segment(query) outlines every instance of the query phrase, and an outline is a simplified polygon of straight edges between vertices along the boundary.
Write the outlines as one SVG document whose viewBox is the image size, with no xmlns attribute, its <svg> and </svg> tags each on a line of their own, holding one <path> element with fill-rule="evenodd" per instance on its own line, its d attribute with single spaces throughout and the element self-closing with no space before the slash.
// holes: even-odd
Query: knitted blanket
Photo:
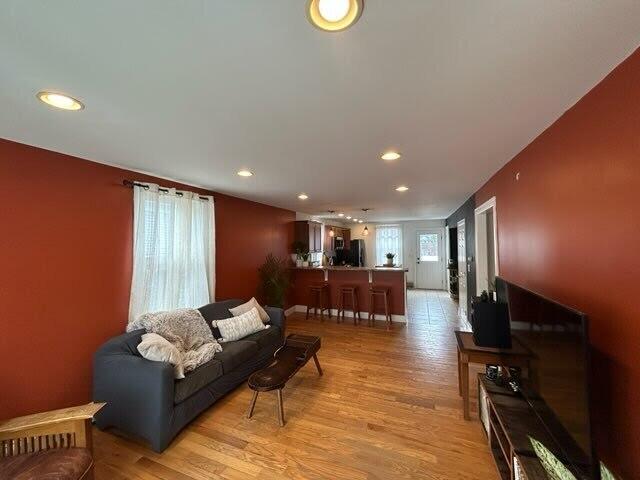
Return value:
<svg viewBox="0 0 640 480">
<path fill-rule="evenodd" d="M 191 371 L 212 359 L 216 353 L 223 349 L 213 336 L 211 330 L 202 316 L 197 309 L 183 308 L 175 310 L 147 313 L 141 315 L 127 325 L 127 332 L 143 328 L 149 333 L 155 333 L 166 339 L 178 349 L 181 355 L 185 372 Z"/>
</svg>

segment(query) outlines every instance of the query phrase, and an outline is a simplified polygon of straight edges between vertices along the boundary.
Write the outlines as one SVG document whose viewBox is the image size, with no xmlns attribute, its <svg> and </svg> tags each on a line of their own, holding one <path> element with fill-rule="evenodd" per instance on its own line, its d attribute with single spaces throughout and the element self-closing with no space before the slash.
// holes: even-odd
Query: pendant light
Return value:
<svg viewBox="0 0 640 480">
<path fill-rule="evenodd" d="M 335 232 L 333 226 L 331 226 L 329 227 L 329 231 L 328 233 L 329 237 L 333 237 L 335 236 Z M 328 213 L 332 215 L 336 212 L 333 210 L 328 210 Z"/>
<path fill-rule="evenodd" d="M 366 224 L 363 230 L 362 235 L 365 236 L 369 235 L 369 230 L 367 226 Z M 370 209 L 371 208 L 362 208 L 361 210 L 366 214 Z"/>
</svg>

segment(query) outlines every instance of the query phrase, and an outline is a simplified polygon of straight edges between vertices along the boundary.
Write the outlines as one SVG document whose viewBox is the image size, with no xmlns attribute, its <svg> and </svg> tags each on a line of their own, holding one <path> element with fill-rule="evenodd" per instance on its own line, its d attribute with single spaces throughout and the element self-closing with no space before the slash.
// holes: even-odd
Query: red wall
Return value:
<svg viewBox="0 0 640 480">
<path fill-rule="evenodd" d="M 124 178 L 153 181 L 159 184 L 212 193 L 163 180 L 0 139 L 0 419 L 89 401 L 90 397 L 93 352 L 105 340 L 124 331 L 127 320 L 132 264 L 132 190 L 121 186 Z M 285 256 L 293 234 L 294 212 L 214 193 L 216 220 L 216 295 L 219 299 L 233 297 L 248 298 L 256 293 L 257 269 L 269 252 Z"/>
<path fill-rule="evenodd" d="M 476 194 L 477 206 L 495 195 L 497 204 L 500 273 L 503 277 L 586 312 L 591 320 L 591 340 L 594 348 L 595 434 L 597 447 L 603 460 L 627 478 L 640 478 L 640 372 L 640 300 L 638 296 L 640 263 L 640 50 L 638 50 L 495 175 Z M 520 171 L 520 181 L 514 178 Z"/>
</svg>

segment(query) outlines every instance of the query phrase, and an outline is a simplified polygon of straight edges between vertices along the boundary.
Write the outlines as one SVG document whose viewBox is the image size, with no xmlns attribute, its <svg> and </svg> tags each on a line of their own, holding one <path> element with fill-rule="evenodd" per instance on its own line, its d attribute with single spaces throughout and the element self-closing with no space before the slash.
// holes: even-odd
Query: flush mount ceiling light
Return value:
<svg viewBox="0 0 640 480">
<path fill-rule="evenodd" d="M 336 32 L 344 30 L 356 22 L 361 15 L 364 7 L 364 0 L 309 0 L 307 7 L 307 16 L 310 22 L 316 27 L 322 30 L 332 32 Z"/>
<path fill-rule="evenodd" d="M 44 103 L 57 108 L 66 110 L 75 111 L 83 109 L 84 105 L 78 100 L 74 98 L 64 94 L 46 91 L 42 91 L 37 94 L 37 98 Z"/>
<path fill-rule="evenodd" d="M 343 217 L 344 215 L 344 213 L 338 213 L 339 218 L 340 217 Z"/>
<path fill-rule="evenodd" d="M 237 172 L 237 176 L 238 175 L 242 177 L 249 177 L 253 176 L 253 174 L 250 170 L 242 169 Z"/>
<path fill-rule="evenodd" d="M 410 189 L 408 188 L 410 187 L 404 186 L 406 185 L 397 186 L 395 190 L 399 192 L 405 192 Z"/>
<path fill-rule="evenodd" d="M 298 195 L 298 199 L 303 200 L 309 199 L 308 198 L 308 196 L 304 193 L 302 193 Z"/>
<path fill-rule="evenodd" d="M 401 156 L 401 154 L 395 151 L 386 151 L 388 152 L 384 152 L 381 156 L 381 159 L 388 161 L 393 161 L 399 159 Z"/>
</svg>

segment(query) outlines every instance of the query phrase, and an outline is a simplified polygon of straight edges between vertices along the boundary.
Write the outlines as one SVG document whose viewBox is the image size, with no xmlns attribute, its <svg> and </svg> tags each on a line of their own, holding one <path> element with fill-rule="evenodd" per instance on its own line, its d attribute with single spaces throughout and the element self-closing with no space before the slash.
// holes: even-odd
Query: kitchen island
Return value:
<svg viewBox="0 0 640 480">
<path fill-rule="evenodd" d="M 389 303 L 393 322 L 406 322 L 406 273 L 408 269 L 401 267 L 360 267 L 338 266 L 327 266 L 325 267 L 292 267 L 292 300 L 296 311 L 305 312 L 309 297 L 309 286 L 313 284 L 327 283 L 329 287 L 332 315 L 337 314 L 338 298 L 338 288 L 343 285 L 356 286 L 361 319 L 366 320 L 369 309 L 369 286 L 383 286 L 389 288 L 390 294 Z M 376 302 L 377 312 L 383 311 L 381 302 Z M 385 315 L 377 314 L 376 319 L 382 319 Z M 346 311 L 345 316 L 351 316 L 351 311 Z"/>
</svg>

